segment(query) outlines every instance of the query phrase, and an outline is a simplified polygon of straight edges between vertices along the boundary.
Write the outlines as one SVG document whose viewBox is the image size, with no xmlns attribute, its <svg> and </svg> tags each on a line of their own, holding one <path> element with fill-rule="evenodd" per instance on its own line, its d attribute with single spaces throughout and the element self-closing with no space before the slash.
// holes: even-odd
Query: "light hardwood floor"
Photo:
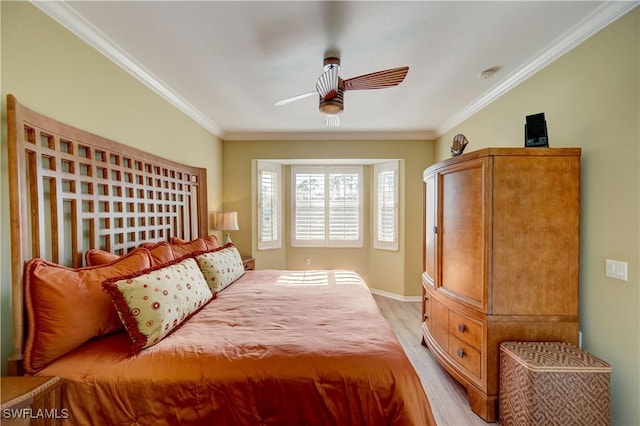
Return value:
<svg viewBox="0 0 640 426">
<path fill-rule="evenodd" d="M 421 344 L 422 339 L 420 325 L 421 308 L 419 302 L 404 302 L 378 295 L 373 295 L 386 319 L 391 326 L 418 374 L 429 399 L 436 422 L 440 425 L 462 426 L 481 425 L 496 425 L 496 423 L 486 423 L 470 410 L 465 389 L 446 372 L 438 363 L 426 347 Z"/>
</svg>

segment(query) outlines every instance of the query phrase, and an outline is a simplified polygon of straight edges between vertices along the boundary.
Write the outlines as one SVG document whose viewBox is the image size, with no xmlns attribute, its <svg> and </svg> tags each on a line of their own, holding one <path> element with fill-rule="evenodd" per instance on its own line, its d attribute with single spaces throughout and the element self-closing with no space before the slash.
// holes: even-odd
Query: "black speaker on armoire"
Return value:
<svg viewBox="0 0 640 426">
<path fill-rule="evenodd" d="M 546 122 L 544 113 L 535 114 L 526 116 L 525 133 L 525 147 L 548 147 L 548 136 Z"/>
</svg>

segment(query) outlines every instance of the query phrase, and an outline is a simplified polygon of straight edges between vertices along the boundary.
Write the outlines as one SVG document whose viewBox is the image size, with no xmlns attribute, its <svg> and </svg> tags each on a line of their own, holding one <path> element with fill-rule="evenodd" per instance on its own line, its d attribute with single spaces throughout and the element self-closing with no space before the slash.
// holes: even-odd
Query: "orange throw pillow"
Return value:
<svg viewBox="0 0 640 426">
<path fill-rule="evenodd" d="M 151 267 L 150 253 L 144 249 L 138 249 L 106 265 L 75 269 L 66 267 L 41 259 L 32 259 L 25 265 L 25 305 L 28 321 L 28 331 L 24 356 L 24 368 L 27 373 L 34 374 L 59 357 L 78 347 L 92 338 L 114 332 L 122 329 L 122 324 L 109 296 L 103 292 L 102 282 L 109 278 L 136 273 Z"/>
<path fill-rule="evenodd" d="M 89 249 L 85 254 L 85 264 L 88 266 L 97 266 L 106 264 L 111 263 L 120 258 L 120 256 L 103 250 L 97 249 Z"/>
<path fill-rule="evenodd" d="M 151 256 L 152 267 L 160 266 L 174 261 L 175 257 L 172 249 L 172 245 L 167 242 L 161 242 L 153 245 L 149 245 L 147 249 L 148 249 Z"/>
<path fill-rule="evenodd" d="M 209 235 L 209 236 L 191 241 L 191 242 L 196 241 L 200 239 L 204 240 L 206 245 L 206 249 L 209 250 L 215 249 L 220 247 L 218 239 L 215 235 Z M 186 244 L 190 242 L 176 237 L 173 237 L 169 240 L 171 244 Z"/>
<path fill-rule="evenodd" d="M 207 246 L 204 239 L 200 238 L 187 243 L 179 244 L 171 244 L 172 249 L 174 257 L 176 260 L 181 258 L 192 254 L 196 252 L 207 251 Z"/>
</svg>

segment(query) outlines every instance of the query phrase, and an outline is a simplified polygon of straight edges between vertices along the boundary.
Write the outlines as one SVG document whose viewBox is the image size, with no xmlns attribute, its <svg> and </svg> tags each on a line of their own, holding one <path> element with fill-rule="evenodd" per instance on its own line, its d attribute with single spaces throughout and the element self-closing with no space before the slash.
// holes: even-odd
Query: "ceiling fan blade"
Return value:
<svg viewBox="0 0 640 426">
<path fill-rule="evenodd" d="M 338 78 L 339 66 L 329 66 L 329 68 L 319 77 L 317 81 L 316 86 L 317 91 L 324 100 L 330 99 L 336 96 L 338 89 Z"/>
<path fill-rule="evenodd" d="M 351 78 L 344 81 L 345 90 L 356 90 L 377 89 L 391 87 L 398 85 L 403 81 L 409 70 L 409 66 L 405 66 L 376 72 Z"/>
<path fill-rule="evenodd" d="M 279 106 L 283 105 L 302 99 L 315 95 L 317 96 L 318 95 L 318 91 L 312 91 L 314 92 L 310 92 L 292 97 L 285 99 L 279 101 L 274 103 L 274 106 Z"/>
<path fill-rule="evenodd" d="M 340 124 L 340 116 L 336 114 L 325 114 L 325 118 L 324 122 L 326 126 L 331 127 L 338 127 Z"/>
</svg>

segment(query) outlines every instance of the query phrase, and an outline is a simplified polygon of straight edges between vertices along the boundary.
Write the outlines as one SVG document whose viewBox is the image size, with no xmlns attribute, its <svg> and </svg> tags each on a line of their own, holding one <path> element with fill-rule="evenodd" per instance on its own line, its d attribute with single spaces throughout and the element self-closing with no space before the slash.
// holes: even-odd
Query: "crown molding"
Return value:
<svg viewBox="0 0 640 426">
<path fill-rule="evenodd" d="M 32 4 L 88 44 L 93 47 L 137 79 L 213 134 L 221 139 L 225 131 L 190 104 L 160 79 L 132 58 L 116 44 L 71 8 L 63 1 L 31 1 Z"/>
<path fill-rule="evenodd" d="M 294 140 L 358 140 L 436 140 L 435 132 L 427 131 L 346 131 L 326 130 L 328 131 L 306 132 L 236 132 L 230 131 L 225 133 L 223 140 L 228 141 L 240 141 L 271 140 L 289 141 Z"/>
<path fill-rule="evenodd" d="M 609 1 L 601 6 L 588 16 L 568 30 L 551 43 L 529 62 L 512 73 L 499 84 L 481 96 L 444 122 L 435 130 L 435 134 L 439 137 L 452 129 L 539 71 L 589 38 L 602 29 L 627 13 L 640 4 L 640 1 Z"/>
</svg>

